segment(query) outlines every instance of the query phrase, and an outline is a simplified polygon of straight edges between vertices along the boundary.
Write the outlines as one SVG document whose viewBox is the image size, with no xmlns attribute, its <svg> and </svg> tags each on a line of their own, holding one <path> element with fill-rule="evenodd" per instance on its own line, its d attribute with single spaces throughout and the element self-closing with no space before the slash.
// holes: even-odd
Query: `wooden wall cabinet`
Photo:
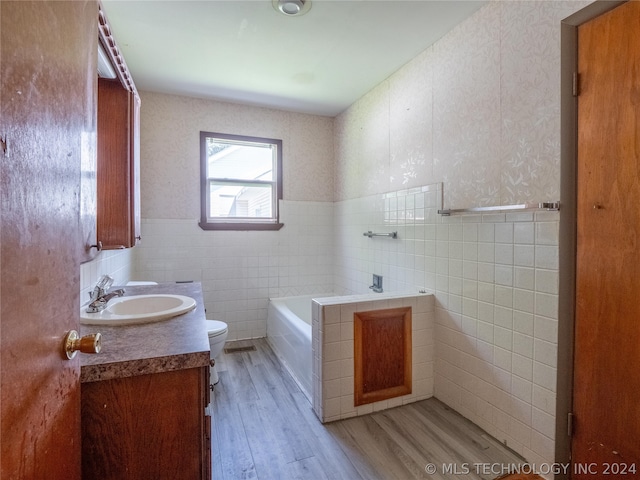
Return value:
<svg viewBox="0 0 640 480">
<path fill-rule="evenodd" d="M 139 178 L 140 162 L 139 146 L 140 128 L 140 101 L 137 93 L 126 89 L 118 79 L 110 80 L 100 78 L 98 82 L 97 163 L 97 238 L 104 250 L 134 247 L 140 238 L 140 182 Z"/>
<path fill-rule="evenodd" d="M 140 99 L 129 70 L 113 36 L 108 20 L 100 2 L 98 8 L 98 23 L 99 43 L 113 68 L 116 78 L 112 80 L 103 78 L 98 78 L 97 125 L 97 241 L 100 248 L 111 249 L 129 248 L 135 246 L 140 238 Z"/>
<path fill-rule="evenodd" d="M 137 480 L 141 479 L 168 480 L 211 480 L 211 416 L 205 416 L 205 409 L 209 402 L 209 366 L 86 383 L 82 384 L 81 404 L 82 418 L 82 471 L 84 480 Z"/>
</svg>

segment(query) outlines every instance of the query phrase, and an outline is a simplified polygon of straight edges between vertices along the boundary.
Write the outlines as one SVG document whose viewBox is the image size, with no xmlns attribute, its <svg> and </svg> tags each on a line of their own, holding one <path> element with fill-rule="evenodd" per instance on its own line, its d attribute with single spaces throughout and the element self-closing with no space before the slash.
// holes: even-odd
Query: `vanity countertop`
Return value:
<svg viewBox="0 0 640 480">
<path fill-rule="evenodd" d="M 80 335 L 86 335 L 98 332 L 102 333 L 102 351 L 95 355 L 81 354 L 81 382 L 91 382 L 205 366 L 209 364 L 209 344 L 201 285 L 197 283 L 167 283 L 151 286 L 136 286 L 112 287 L 125 289 L 125 296 L 162 293 L 184 295 L 194 298 L 197 302 L 195 309 L 179 316 L 157 322 L 137 325 L 108 327 L 101 325 L 80 325 Z"/>
</svg>

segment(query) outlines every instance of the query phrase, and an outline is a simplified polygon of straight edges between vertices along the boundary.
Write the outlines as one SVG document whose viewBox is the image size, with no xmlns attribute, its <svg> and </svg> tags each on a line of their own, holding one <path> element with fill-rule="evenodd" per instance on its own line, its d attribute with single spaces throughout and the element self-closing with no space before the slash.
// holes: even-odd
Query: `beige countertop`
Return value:
<svg viewBox="0 0 640 480">
<path fill-rule="evenodd" d="M 125 289 L 125 296 L 158 293 L 185 295 L 194 298 L 197 304 L 195 309 L 182 315 L 158 322 L 137 325 L 108 327 L 100 325 L 81 325 L 79 334 L 84 335 L 98 332 L 102 333 L 102 351 L 96 355 L 81 355 L 81 382 L 91 382 L 205 366 L 209 364 L 209 344 L 201 285 L 197 283 L 166 283 L 152 286 L 136 286 L 112 287 Z"/>
</svg>

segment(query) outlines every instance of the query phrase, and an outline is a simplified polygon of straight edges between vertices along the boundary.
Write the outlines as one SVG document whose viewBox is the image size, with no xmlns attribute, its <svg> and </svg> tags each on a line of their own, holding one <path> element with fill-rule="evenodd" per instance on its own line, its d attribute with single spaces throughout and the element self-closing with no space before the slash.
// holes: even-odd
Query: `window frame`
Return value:
<svg viewBox="0 0 640 480">
<path fill-rule="evenodd" d="M 280 221 L 279 204 L 283 197 L 282 154 L 282 140 L 269 138 L 201 131 L 200 136 L 200 164 L 201 216 L 199 225 L 202 230 L 234 230 L 238 231 L 251 230 L 279 230 L 284 226 Z M 266 182 L 274 185 L 275 195 L 273 199 L 273 216 L 267 220 L 242 218 L 236 221 L 230 221 L 221 217 L 213 222 L 209 214 L 209 194 L 211 180 L 208 175 L 207 139 L 212 138 L 219 140 L 228 140 L 234 142 L 264 144 L 274 145 L 276 149 L 275 180 L 271 182 Z M 254 184 L 254 182 L 240 179 L 224 179 L 231 183 L 234 182 L 246 184 Z M 256 181 L 254 185 L 264 185 L 266 181 Z"/>
</svg>

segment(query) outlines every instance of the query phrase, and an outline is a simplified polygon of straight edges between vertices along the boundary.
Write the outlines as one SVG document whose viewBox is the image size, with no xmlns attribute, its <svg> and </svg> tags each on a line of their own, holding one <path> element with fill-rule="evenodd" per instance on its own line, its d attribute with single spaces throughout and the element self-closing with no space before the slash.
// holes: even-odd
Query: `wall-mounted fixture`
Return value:
<svg viewBox="0 0 640 480">
<path fill-rule="evenodd" d="M 373 283 L 369 288 L 373 290 L 374 292 L 378 293 L 382 293 L 383 291 L 383 277 L 380 275 L 373 274 Z"/>
<path fill-rule="evenodd" d="M 544 202 L 540 203 L 529 203 L 514 205 L 493 206 L 481 207 L 475 207 L 463 209 L 441 209 L 437 211 L 438 214 L 446 216 L 457 214 L 479 214 L 504 213 L 526 211 L 556 211 L 560 210 L 560 202 Z"/>
<path fill-rule="evenodd" d="M 300 16 L 306 14 L 311 8 L 311 0 L 272 0 L 273 7 L 279 12 L 287 16 Z"/>
<path fill-rule="evenodd" d="M 370 238 L 375 237 L 389 237 L 395 239 L 397 239 L 397 231 L 392 232 L 388 233 L 375 233 L 371 231 L 363 232 L 363 236 L 366 236 Z"/>
</svg>

